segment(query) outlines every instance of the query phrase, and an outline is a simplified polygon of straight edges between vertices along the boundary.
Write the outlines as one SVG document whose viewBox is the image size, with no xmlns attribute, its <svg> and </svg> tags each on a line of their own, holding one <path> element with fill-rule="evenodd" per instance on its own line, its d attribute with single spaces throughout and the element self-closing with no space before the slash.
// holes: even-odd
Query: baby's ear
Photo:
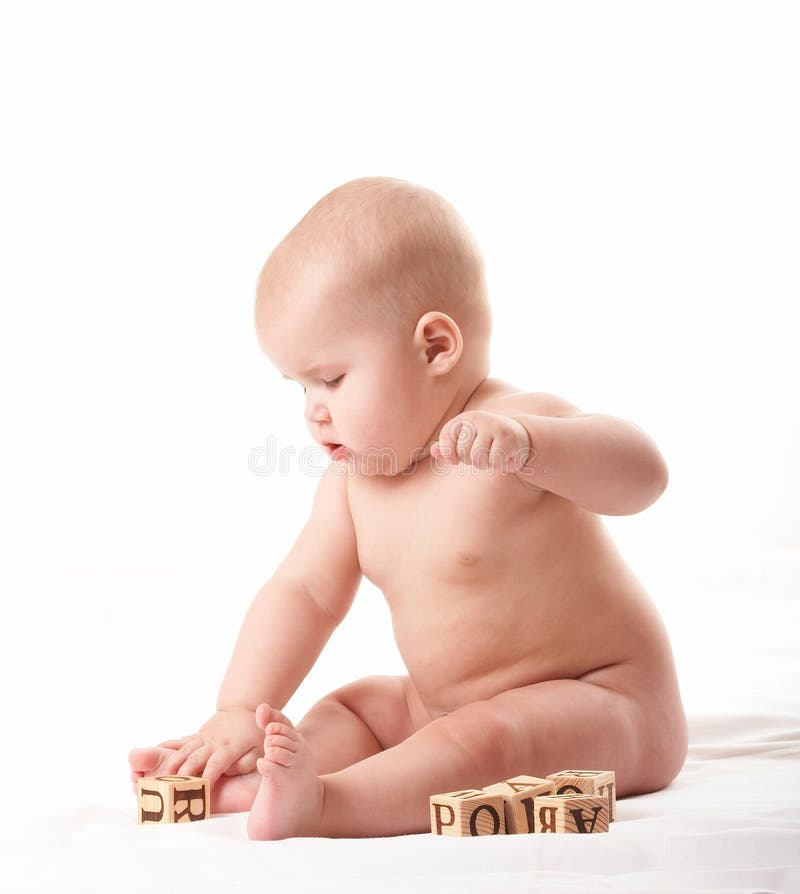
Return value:
<svg viewBox="0 0 800 894">
<path fill-rule="evenodd" d="M 463 350 L 463 339 L 459 327 L 451 317 L 441 311 L 431 311 L 425 313 L 418 321 L 414 334 L 415 345 L 426 362 L 434 365 L 436 374 L 444 374 L 452 369 L 460 357 Z"/>
</svg>

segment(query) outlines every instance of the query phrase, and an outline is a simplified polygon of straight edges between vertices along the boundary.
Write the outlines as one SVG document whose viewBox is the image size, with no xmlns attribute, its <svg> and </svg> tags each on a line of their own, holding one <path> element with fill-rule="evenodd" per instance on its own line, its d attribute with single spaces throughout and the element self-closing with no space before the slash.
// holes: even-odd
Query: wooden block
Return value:
<svg viewBox="0 0 800 894">
<path fill-rule="evenodd" d="M 141 777 L 138 782 L 138 823 L 173 823 L 195 821 L 207 818 L 210 814 L 210 793 L 208 780 L 197 777 L 168 775 L 156 777 Z"/>
<path fill-rule="evenodd" d="M 483 787 L 482 791 L 494 794 L 500 794 L 503 798 L 504 805 L 506 834 L 534 833 L 535 829 L 534 816 L 534 797 L 543 794 L 555 794 L 555 784 L 547 779 L 531 776 L 521 775 L 491 785 Z"/>
<path fill-rule="evenodd" d="M 534 799 L 535 831 L 539 833 L 596 833 L 609 831 L 608 810 L 608 798 L 602 795 L 592 795 L 568 793 L 559 795 L 541 795 Z"/>
<path fill-rule="evenodd" d="M 431 795 L 430 802 L 431 830 L 433 834 L 456 836 L 472 836 L 505 834 L 505 826 L 503 796 L 496 794 L 490 794 L 480 789 L 467 790 Z"/>
<path fill-rule="evenodd" d="M 616 821 L 615 771 L 589 770 L 565 770 L 547 776 L 546 779 L 553 781 L 556 787 L 556 794 L 576 793 L 602 795 L 607 797 L 609 808 L 609 822 Z"/>
</svg>

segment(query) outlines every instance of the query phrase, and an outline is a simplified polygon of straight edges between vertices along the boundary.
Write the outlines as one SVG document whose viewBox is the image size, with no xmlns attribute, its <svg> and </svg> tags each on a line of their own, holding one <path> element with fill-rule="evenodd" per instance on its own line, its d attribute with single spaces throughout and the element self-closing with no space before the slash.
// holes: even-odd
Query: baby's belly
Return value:
<svg viewBox="0 0 800 894">
<path fill-rule="evenodd" d="M 546 491 L 537 500 L 506 476 L 438 476 L 425 470 L 419 479 L 354 482 L 349 493 L 362 571 L 384 594 L 391 613 L 396 643 L 421 700 L 434 716 L 506 690 L 548 680 L 581 678 L 595 670 L 619 664 L 626 671 L 612 674 L 614 682 L 641 672 L 647 662 L 660 673 L 673 659 L 663 622 L 648 595 L 619 553 L 600 517 Z"/>
<path fill-rule="evenodd" d="M 450 582 L 444 574 L 417 573 L 408 564 L 384 592 L 389 606 L 397 645 L 421 699 L 433 716 L 449 712 L 469 702 L 489 698 L 502 691 L 546 680 L 579 678 L 610 665 L 672 659 L 664 624 L 645 590 L 617 553 L 609 538 L 595 547 L 610 551 L 600 564 L 587 553 L 572 553 L 548 563 L 542 555 L 519 557 L 519 561 L 487 566 L 485 576 L 480 565 L 469 573 L 457 556 Z"/>
</svg>

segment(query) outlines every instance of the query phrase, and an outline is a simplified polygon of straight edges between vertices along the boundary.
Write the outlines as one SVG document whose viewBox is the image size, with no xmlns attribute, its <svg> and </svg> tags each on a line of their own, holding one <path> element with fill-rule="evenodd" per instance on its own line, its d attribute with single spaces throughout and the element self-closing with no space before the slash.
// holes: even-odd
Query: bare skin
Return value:
<svg viewBox="0 0 800 894">
<path fill-rule="evenodd" d="M 513 385 L 487 376 L 483 362 L 464 360 L 461 335 L 452 320 L 434 312 L 421 320 L 407 346 L 390 344 L 374 333 L 342 333 L 324 307 L 308 305 L 305 313 L 284 314 L 261 344 L 279 368 L 296 374 L 324 354 L 332 369 L 306 379 L 306 417 L 315 440 L 346 444 L 350 461 L 363 459 L 367 444 L 391 445 L 402 474 L 366 472 L 359 462 L 336 462 L 339 487 L 329 478 L 326 523 L 311 529 L 276 574 L 284 583 L 314 573 L 296 599 L 309 619 L 307 628 L 326 631 L 292 653 L 302 666 L 311 665 L 332 629 L 345 616 L 362 574 L 383 591 L 408 675 L 364 677 L 322 698 L 295 727 L 281 709 L 298 684 L 281 665 L 265 675 L 267 654 L 247 644 L 261 642 L 256 611 L 246 621 L 220 695 L 221 711 L 194 735 L 130 752 L 132 777 L 176 773 L 211 777 L 215 812 L 249 810 L 248 835 L 259 840 L 301 836 L 356 837 L 429 832 L 429 795 L 485 785 L 523 773 L 541 776 L 569 767 L 616 770 L 618 797 L 655 791 L 667 786 L 681 769 L 687 750 L 686 724 L 668 635 L 655 606 L 618 551 L 597 514 L 515 475 L 432 463 L 431 447 L 452 417 L 471 410 L 510 417 L 519 412 Z M 526 414 L 553 415 L 553 395 L 526 395 Z M 289 633 L 288 615 L 263 614 Z M 345 382 L 330 386 L 341 366 Z"/>
<path fill-rule="evenodd" d="M 543 775 L 571 766 L 616 769 L 619 797 L 661 789 L 678 773 L 686 753 L 685 722 L 668 637 L 657 611 L 607 535 L 599 517 L 545 490 L 533 497 L 516 479 L 465 474 L 454 466 L 447 475 L 434 474 L 430 464 L 419 463 L 415 474 L 401 478 L 350 477 L 348 491 L 362 572 L 383 591 L 392 614 L 393 628 L 409 676 L 365 678 L 319 702 L 295 729 L 280 711 L 262 705 L 255 714 L 258 727 L 265 730 L 264 754 L 255 773 L 221 778 L 213 792 L 217 811 L 252 810 L 248 827 L 252 837 L 280 838 L 298 834 L 361 835 L 420 833 L 429 829 L 427 794 L 494 782 L 521 772 Z M 390 803 L 405 802 L 405 812 L 395 806 L 390 817 L 359 819 L 359 804 L 376 797 L 385 778 L 394 778 Z M 493 751 L 481 726 L 488 716 L 497 728 L 518 723 L 518 736 L 510 763 L 502 749 Z M 437 743 L 445 757 L 440 775 L 420 773 L 420 784 L 399 786 L 395 768 L 429 764 Z M 491 408 L 496 398 L 515 389 L 487 378 L 464 409 Z M 469 744 L 472 756 L 453 764 L 453 737 L 458 746 Z M 328 824 L 321 821 L 323 787 L 316 785 L 321 776 L 328 791 Z M 396 545 L 413 525 L 403 560 L 398 562 Z M 448 732 L 432 722 L 449 717 L 461 723 Z M 152 767 L 138 766 L 139 771 L 161 772 L 163 753 Z M 300 804 L 307 812 L 287 814 L 286 806 Z M 443 735 L 445 748 L 438 737 L 419 734 L 427 728 Z M 334 814 L 330 792 L 339 795 Z M 480 531 L 493 531 L 490 543 Z"/>
</svg>

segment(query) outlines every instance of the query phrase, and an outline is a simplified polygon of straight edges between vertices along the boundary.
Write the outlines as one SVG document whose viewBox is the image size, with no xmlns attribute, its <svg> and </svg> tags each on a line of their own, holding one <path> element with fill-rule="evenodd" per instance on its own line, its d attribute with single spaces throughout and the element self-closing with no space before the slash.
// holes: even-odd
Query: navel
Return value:
<svg viewBox="0 0 800 894">
<path fill-rule="evenodd" d="M 478 560 L 478 556 L 474 552 L 459 550 L 457 553 L 457 558 L 459 563 L 465 565 L 470 565 L 475 564 Z"/>
</svg>

